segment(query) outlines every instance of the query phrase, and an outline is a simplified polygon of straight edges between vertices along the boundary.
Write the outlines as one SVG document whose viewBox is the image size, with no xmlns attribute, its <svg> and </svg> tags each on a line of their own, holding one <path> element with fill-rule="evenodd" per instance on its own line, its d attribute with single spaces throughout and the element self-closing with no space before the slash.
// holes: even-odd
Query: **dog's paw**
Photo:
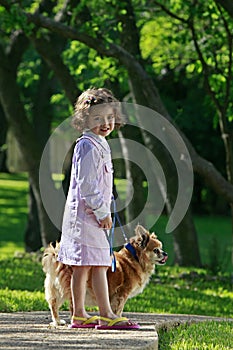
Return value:
<svg viewBox="0 0 233 350">
<path fill-rule="evenodd" d="M 56 328 L 58 326 L 57 322 L 50 322 L 48 328 Z"/>
<path fill-rule="evenodd" d="M 64 326 L 66 325 L 66 321 L 62 319 L 58 320 L 55 320 L 49 324 L 50 329 L 51 328 L 55 328 L 60 326 Z"/>
<path fill-rule="evenodd" d="M 62 326 L 66 325 L 66 321 L 62 319 L 61 318 L 59 325 Z"/>
</svg>

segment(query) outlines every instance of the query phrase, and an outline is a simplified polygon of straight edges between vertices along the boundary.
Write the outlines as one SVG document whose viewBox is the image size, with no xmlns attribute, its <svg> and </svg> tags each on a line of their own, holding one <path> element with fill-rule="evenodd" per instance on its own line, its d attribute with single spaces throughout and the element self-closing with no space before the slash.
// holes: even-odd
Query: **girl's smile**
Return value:
<svg viewBox="0 0 233 350">
<path fill-rule="evenodd" d="M 90 114 L 89 119 L 88 125 L 91 131 L 97 135 L 105 137 L 109 135 L 113 130 L 115 126 L 115 120 L 114 113 L 111 107 L 107 105 L 105 106 L 101 106 L 102 108 L 97 111 L 92 111 L 94 112 Z"/>
</svg>

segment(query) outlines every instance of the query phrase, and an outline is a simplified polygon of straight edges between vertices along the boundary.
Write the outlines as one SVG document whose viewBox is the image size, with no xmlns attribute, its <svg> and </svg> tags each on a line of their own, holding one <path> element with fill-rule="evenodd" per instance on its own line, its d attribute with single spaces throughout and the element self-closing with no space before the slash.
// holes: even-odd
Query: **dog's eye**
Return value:
<svg viewBox="0 0 233 350">
<path fill-rule="evenodd" d="M 153 250 L 155 254 L 159 254 L 160 252 L 158 248 L 156 248 Z"/>
</svg>

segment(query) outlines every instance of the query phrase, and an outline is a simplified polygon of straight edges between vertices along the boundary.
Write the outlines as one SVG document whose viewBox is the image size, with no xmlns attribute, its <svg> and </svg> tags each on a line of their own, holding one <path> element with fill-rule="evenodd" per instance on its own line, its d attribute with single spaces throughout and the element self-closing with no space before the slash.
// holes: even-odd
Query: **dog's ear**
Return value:
<svg viewBox="0 0 233 350">
<path fill-rule="evenodd" d="M 135 229 L 135 231 L 136 235 L 140 236 L 146 233 L 147 233 L 147 231 L 142 225 L 138 224 Z"/>
<path fill-rule="evenodd" d="M 55 249 L 57 245 L 58 242 L 56 241 L 54 241 L 50 243 L 51 247 L 53 247 Z"/>
<path fill-rule="evenodd" d="M 157 239 L 157 235 L 153 232 L 151 234 L 151 238 L 156 239 Z"/>
<path fill-rule="evenodd" d="M 143 249 L 147 246 L 149 239 L 149 234 L 147 230 L 142 226 L 141 225 L 137 225 L 135 231 L 137 238 L 138 236 L 138 241 L 141 248 Z"/>
</svg>

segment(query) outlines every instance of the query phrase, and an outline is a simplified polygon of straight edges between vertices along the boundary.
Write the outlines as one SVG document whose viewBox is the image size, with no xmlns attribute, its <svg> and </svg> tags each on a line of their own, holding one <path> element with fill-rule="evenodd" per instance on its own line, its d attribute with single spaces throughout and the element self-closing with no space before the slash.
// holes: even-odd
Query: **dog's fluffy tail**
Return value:
<svg viewBox="0 0 233 350">
<path fill-rule="evenodd" d="M 72 273 L 72 269 L 71 266 L 66 265 L 61 262 L 57 261 L 57 258 L 60 247 L 60 245 L 57 241 L 54 245 L 54 243 L 50 243 L 50 245 L 45 249 L 42 260 L 42 266 L 43 270 L 46 275 L 45 283 L 45 290 L 48 289 L 46 286 L 51 285 L 50 287 L 55 284 L 56 279 L 58 278 L 59 282 L 59 287 L 62 288 L 66 285 L 68 289 L 69 286 Z"/>
<path fill-rule="evenodd" d="M 45 297 L 49 304 L 51 308 L 54 303 L 57 305 L 61 305 L 64 299 L 70 299 L 69 294 L 70 296 L 70 281 L 72 273 L 72 269 L 70 266 L 66 265 L 61 262 L 57 261 L 57 257 L 60 246 L 56 241 L 56 244 L 50 243 L 50 245 L 45 249 L 44 254 L 42 260 L 42 264 L 43 270 L 46 275 L 44 284 L 45 288 Z"/>
</svg>

